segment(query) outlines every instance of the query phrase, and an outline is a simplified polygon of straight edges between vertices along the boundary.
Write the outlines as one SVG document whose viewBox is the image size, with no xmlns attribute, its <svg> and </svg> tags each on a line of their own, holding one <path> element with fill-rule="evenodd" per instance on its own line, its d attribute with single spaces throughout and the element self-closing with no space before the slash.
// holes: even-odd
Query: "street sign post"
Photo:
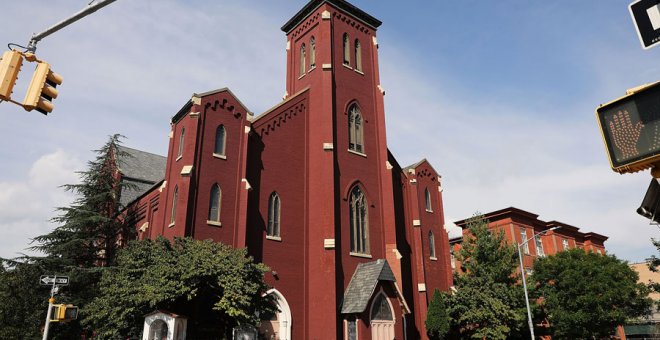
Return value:
<svg viewBox="0 0 660 340">
<path fill-rule="evenodd" d="M 660 43 L 660 2 L 657 0 L 636 0 L 628 6 L 641 43 L 644 49 L 648 49 Z"/>
<path fill-rule="evenodd" d="M 45 285 L 68 285 L 69 281 L 69 277 L 67 276 L 54 276 L 42 275 L 40 278 L 40 284 Z"/>
</svg>

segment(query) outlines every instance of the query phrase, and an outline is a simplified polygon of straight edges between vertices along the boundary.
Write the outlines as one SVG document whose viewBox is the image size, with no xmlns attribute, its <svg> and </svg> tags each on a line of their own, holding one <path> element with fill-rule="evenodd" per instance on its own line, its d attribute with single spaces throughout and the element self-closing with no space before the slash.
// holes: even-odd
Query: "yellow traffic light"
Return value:
<svg viewBox="0 0 660 340">
<path fill-rule="evenodd" d="M 27 91 L 23 106 L 25 110 L 30 111 L 34 109 L 44 114 L 52 112 L 54 106 L 51 101 L 56 98 L 58 94 L 56 86 L 62 84 L 62 77 L 50 70 L 50 64 L 41 61 L 37 66 Z"/>
<path fill-rule="evenodd" d="M 50 322 L 60 322 L 69 321 L 77 319 L 78 313 L 78 307 L 73 305 L 58 304 L 52 306 L 51 317 Z"/>
<path fill-rule="evenodd" d="M 18 74 L 22 65 L 23 57 L 21 53 L 15 50 L 4 52 L 0 61 L 0 100 L 9 101 L 11 98 L 12 91 L 18 77 Z"/>
</svg>

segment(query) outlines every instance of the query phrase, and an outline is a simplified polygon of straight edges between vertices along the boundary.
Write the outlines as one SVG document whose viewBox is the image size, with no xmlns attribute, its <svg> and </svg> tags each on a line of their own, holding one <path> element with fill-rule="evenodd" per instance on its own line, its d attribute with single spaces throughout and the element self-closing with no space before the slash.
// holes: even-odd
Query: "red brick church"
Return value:
<svg viewBox="0 0 660 340">
<path fill-rule="evenodd" d="M 121 202 L 138 211 L 139 238 L 184 237 L 211 239 L 238 247 L 247 247 L 250 255 L 272 268 L 266 277 L 279 304 L 280 313 L 262 323 L 261 331 L 269 339 L 411 339 L 426 338 L 424 326 L 428 301 L 434 289 L 447 290 L 452 284 L 447 233 L 444 228 L 442 189 L 439 175 L 427 160 L 402 168 L 387 148 L 385 123 L 384 92 L 379 79 L 377 29 L 382 22 L 343 0 L 311 0 L 282 27 L 286 35 L 287 66 L 285 99 L 265 112 L 255 115 L 227 88 L 192 95 L 172 118 L 167 157 L 123 147 L 131 155 L 120 164 L 121 180 L 134 184 L 134 190 L 122 193 Z"/>
</svg>

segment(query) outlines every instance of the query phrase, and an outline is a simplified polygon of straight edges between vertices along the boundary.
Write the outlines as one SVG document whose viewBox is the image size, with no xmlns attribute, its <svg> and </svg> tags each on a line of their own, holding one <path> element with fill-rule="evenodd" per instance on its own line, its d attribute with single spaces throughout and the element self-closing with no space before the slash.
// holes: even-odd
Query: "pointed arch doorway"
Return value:
<svg viewBox="0 0 660 340">
<path fill-rule="evenodd" d="M 373 301 L 370 314 L 371 331 L 372 335 L 371 340 L 390 340 L 394 339 L 395 333 L 395 321 L 393 309 L 386 295 L 382 290 L 376 295 Z"/>
<path fill-rule="evenodd" d="M 266 320 L 261 321 L 260 333 L 269 336 L 269 339 L 286 340 L 291 340 L 291 328 L 292 322 L 291 311 L 287 302 L 283 295 L 277 289 L 270 289 L 266 294 L 271 294 L 275 297 L 275 301 L 279 310 L 280 311 L 271 316 Z"/>
</svg>

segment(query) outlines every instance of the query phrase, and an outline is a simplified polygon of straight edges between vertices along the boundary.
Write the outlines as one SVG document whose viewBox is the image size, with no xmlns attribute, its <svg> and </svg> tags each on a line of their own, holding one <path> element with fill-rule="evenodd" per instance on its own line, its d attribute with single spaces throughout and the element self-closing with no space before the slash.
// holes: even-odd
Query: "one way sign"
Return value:
<svg viewBox="0 0 660 340">
<path fill-rule="evenodd" d="M 42 275 L 40 278 L 40 283 L 43 285 L 52 285 L 53 283 L 57 285 L 68 285 L 69 281 L 69 277 L 65 276 L 54 276 Z"/>
</svg>

